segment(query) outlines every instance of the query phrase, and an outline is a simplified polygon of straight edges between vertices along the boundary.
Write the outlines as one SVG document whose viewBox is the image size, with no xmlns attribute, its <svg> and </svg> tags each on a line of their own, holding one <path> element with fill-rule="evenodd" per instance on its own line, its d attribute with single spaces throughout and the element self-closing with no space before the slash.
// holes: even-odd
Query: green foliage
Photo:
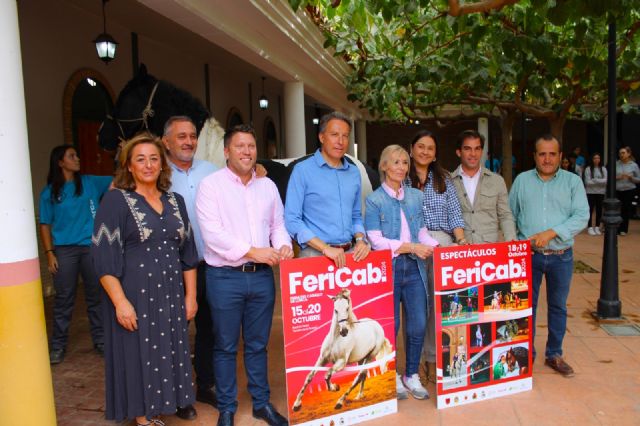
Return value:
<svg viewBox="0 0 640 426">
<path fill-rule="evenodd" d="M 606 100 L 608 22 L 614 18 L 617 25 L 619 97 L 618 104 L 625 109 L 629 98 L 638 91 L 640 84 L 640 29 L 640 0 L 521 0 L 515 4 L 489 13 L 449 16 L 447 0 L 290 0 L 291 8 L 312 7 L 322 16 L 320 25 L 326 37 L 325 47 L 333 48 L 336 56 L 344 57 L 353 69 L 346 82 L 350 100 L 357 102 L 375 116 L 400 120 L 421 116 L 438 115 L 446 104 L 467 105 L 478 111 L 486 111 L 496 107 L 505 110 L 519 110 L 539 117 L 596 119 Z"/>
</svg>

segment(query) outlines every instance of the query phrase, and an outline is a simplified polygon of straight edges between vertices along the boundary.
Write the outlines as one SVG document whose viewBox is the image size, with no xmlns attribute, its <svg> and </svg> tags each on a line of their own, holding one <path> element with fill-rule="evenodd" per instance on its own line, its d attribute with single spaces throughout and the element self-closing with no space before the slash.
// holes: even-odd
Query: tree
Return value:
<svg viewBox="0 0 640 426">
<path fill-rule="evenodd" d="M 346 83 L 350 99 L 358 102 L 374 116 L 394 120 L 405 120 L 426 117 L 440 117 L 447 106 L 464 106 L 477 113 L 497 113 L 501 118 L 506 169 L 511 165 L 511 133 L 516 114 L 520 113 L 548 119 L 552 133 L 561 141 L 564 124 L 568 118 L 595 119 L 603 115 L 606 96 L 607 23 L 610 18 L 618 21 L 618 106 L 630 110 L 629 97 L 637 92 L 640 82 L 640 44 L 637 33 L 640 23 L 640 0 L 560 0 L 482 1 L 461 5 L 456 1 L 351 0 L 331 1 L 302 1 L 325 34 L 327 47 L 331 47 L 354 68 Z"/>
</svg>

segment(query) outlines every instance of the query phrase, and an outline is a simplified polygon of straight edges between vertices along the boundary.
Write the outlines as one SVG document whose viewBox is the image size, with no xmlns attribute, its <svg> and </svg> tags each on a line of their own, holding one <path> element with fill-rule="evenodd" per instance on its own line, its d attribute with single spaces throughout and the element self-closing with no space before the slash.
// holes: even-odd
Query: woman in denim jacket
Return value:
<svg viewBox="0 0 640 426">
<path fill-rule="evenodd" d="M 423 194 L 419 190 L 403 186 L 409 167 L 409 155 L 400 145 L 390 145 L 382 151 L 379 168 L 382 185 L 366 198 L 365 228 L 372 247 L 376 250 L 390 249 L 393 257 L 395 328 L 396 336 L 400 325 L 400 306 L 402 302 L 406 337 L 406 367 L 404 376 L 396 375 L 396 385 L 399 399 L 407 399 L 407 389 L 416 399 L 425 399 L 429 397 L 427 390 L 421 384 L 418 371 L 426 327 L 428 302 L 426 284 L 427 274 L 424 260 L 431 255 L 437 242 L 430 237 L 424 223 L 422 210 Z"/>
</svg>

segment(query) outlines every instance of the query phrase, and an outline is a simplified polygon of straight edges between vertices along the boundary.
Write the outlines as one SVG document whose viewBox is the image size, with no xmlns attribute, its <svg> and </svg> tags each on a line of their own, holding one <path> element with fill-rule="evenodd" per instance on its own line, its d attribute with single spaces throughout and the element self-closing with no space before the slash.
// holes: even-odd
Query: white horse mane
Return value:
<svg viewBox="0 0 640 426">
<path fill-rule="evenodd" d="M 224 156 L 223 146 L 224 130 L 215 118 L 211 117 L 205 121 L 205 123 L 198 138 L 198 146 L 196 151 L 195 158 L 209 161 L 219 168 L 225 167 L 226 163 Z"/>
</svg>

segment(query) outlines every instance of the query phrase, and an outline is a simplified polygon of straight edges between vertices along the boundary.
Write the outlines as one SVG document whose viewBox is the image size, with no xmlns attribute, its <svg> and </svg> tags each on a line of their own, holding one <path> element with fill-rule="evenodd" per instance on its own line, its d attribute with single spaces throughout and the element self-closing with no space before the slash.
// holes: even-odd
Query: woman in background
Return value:
<svg viewBox="0 0 640 426">
<path fill-rule="evenodd" d="M 80 175 L 80 160 L 74 147 L 70 145 L 61 145 L 52 149 L 50 156 L 50 162 L 46 186 L 40 194 L 39 207 L 40 231 L 49 271 L 52 275 L 55 294 L 53 313 L 53 331 L 50 344 L 50 364 L 58 364 L 64 360 L 68 339 L 68 333 L 75 301 L 79 273 L 81 274 L 84 287 L 84 293 L 93 344 L 98 353 L 103 354 L 103 336 L 102 317 L 100 307 L 100 288 L 90 257 L 91 236 L 96 212 L 101 197 L 107 191 L 112 180 L 111 176 Z"/>
<path fill-rule="evenodd" d="M 630 147 L 626 146 L 619 150 L 619 159 L 616 163 L 616 187 L 617 197 L 621 202 L 621 210 L 622 222 L 618 230 L 618 234 L 623 236 L 628 233 L 629 220 L 633 215 L 634 211 L 633 200 L 636 190 L 636 184 L 640 183 L 640 170 L 637 164 L 634 160 Z"/>
<path fill-rule="evenodd" d="M 601 161 L 601 157 L 599 153 L 594 153 L 589 164 L 584 171 L 584 180 L 590 211 L 590 216 L 588 226 L 588 235 L 601 235 L 600 229 L 602 213 L 602 205 L 606 190 L 607 176 L 607 172 L 606 168 L 602 167 Z M 595 214 L 592 221 L 592 214 L 595 209 Z"/>
</svg>

